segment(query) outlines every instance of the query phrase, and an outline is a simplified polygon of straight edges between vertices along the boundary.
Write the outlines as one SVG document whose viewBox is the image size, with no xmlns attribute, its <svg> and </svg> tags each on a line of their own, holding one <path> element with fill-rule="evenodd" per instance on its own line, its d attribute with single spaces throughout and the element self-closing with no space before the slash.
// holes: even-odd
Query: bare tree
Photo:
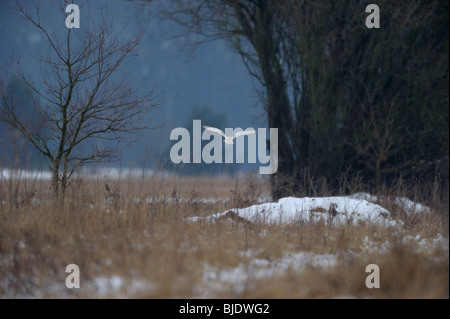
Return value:
<svg viewBox="0 0 450 319">
<path fill-rule="evenodd" d="M 39 3 L 25 6 L 17 0 L 11 8 L 17 15 L 40 31 L 48 45 L 46 52 L 38 52 L 35 58 L 41 69 L 36 82 L 31 74 L 24 72 L 19 60 L 12 64 L 0 82 L 1 97 L 0 118 L 22 134 L 38 151 L 50 160 L 52 173 L 52 187 L 55 194 L 64 194 L 68 180 L 77 168 L 87 163 L 116 160 L 123 146 L 132 141 L 129 136 L 147 127 L 146 121 L 148 112 L 155 106 L 154 88 L 145 94 L 138 94 L 138 88 L 127 87 L 128 74 L 123 70 L 129 57 L 136 56 L 146 28 L 140 28 L 131 38 L 126 25 L 116 32 L 117 27 L 106 21 L 106 8 L 98 9 L 95 13 L 85 4 L 81 9 L 83 16 L 81 27 L 77 29 L 65 28 L 64 23 L 66 17 L 64 0 L 58 2 L 61 13 L 61 27 L 53 33 L 41 20 Z M 20 78 L 25 84 L 33 100 L 32 111 L 36 116 L 36 121 L 24 120 L 21 116 L 23 109 L 18 98 L 7 84 L 12 75 Z"/>
</svg>

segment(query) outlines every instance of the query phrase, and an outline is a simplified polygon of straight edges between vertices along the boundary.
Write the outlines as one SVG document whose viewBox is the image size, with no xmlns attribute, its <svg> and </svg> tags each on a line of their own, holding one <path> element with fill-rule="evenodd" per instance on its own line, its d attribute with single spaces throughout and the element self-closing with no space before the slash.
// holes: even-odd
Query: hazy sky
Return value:
<svg viewBox="0 0 450 319">
<path fill-rule="evenodd" d="M 181 40 L 171 39 L 164 35 L 159 22 L 155 19 L 150 22 L 149 33 L 150 39 L 143 44 L 140 56 L 132 59 L 127 67 L 134 85 L 141 85 L 143 90 L 157 87 L 157 92 L 162 93 L 161 101 L 166 101 L 150 115 L 155 127 L 165 123 L 163 128 L 148 131 L 143 139 L 128 149 L 122 156 L 122 166 L 134 161 L 138 166 L 143 159 L 144 149 L 147 145 L 153 157 L 158 157 L 161 149 L 168 146 L 170 130 L 178 126 L 186 126 L 192 107 L 209 106 L 212 110 L 213 115 L 224 114 L 226 127 L 263 127 L 265 122 L 259 100 L 255 92 L 255 83 L 248 74 L 239 56 L 235 54 L 221 41 L 216 41 L 200 46 L 192 56 L 180 51 L 178 45 Z M 41 32 L 33 26 L 12 14 L 5 4 L 13 2 L 8 0 L 0 0 L 0 72 L 4 71 L 5 63 L 20 56 L 24 70 L 38 76 L 40 71 L 29 55 L 36 52 L 45 52 L 47 44 Z M 90 14 L 97 14 L 99 5 L 107 2 L 109 6 L 109 18 L 119 25 L 124 21 L 131 21 L 132 28 L 141 21 L 142 16 L 136 15 L 135 9 L 128 1 L 120 0 L 107 1 L 103 0 L 90 1 Z M 41 1 L 41 13 L 44 23 L 54 32 L 64 32 L 66 18 L 51 8 L 52 1 Z M 89 13 L 81 8 L 81 29 L 83 26 L 83 15 Z"/>
</svg>

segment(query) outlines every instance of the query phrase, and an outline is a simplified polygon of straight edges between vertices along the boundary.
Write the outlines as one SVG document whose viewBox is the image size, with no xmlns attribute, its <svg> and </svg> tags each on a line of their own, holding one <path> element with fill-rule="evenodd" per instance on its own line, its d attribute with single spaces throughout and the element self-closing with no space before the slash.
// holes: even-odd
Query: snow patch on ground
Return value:
<svg viewBox="0 0 450 319">
<path fill-rule="evenodd" d="M 397 226 L 403 222 L 391 219 L 389 211 L 378 205 L 370 202 L 364 199 L 356 199 L 345 197 L 317 197 L 311 198 L 307 197 L 303 198 L 288 197 L 280 199 L 278 202 L 272 202 L 255 205 L 245 208 L 236 208 L 228 210 L 224 212 L 205 217 L 214 221 L 225 216 L 231 212 L 251 222 L 273 224 L 285 224 L 293 222 L 317 222 L 321 220 L 327 223 L 331 223 L 335 225 L 348 224 L 357 225 L 362 222 L 386 226 Z M 188 220 L 195 221 L 203 217 L 193 217 Z"/>
<path fill-rule="evenodd" d="M 434 238 L 426 239 L 428 238 L 422 238 L 419 234 L 415 236 L 409 235 L 404 236 L 403 239 L 403 243 L 415 243 L 417 246 L 419 250 L 421 250 L 432 251 L 436 249 L 449 250 L 449 238 L 445 237 L 438 233 Z"/>
<path fill-rule="evenodd" d="M 414 236 L 412 235 L 406 235 L 402 237 L 401 232 L 397 232 L 396 235 L 398 235 L 402 243 L 414 247 L 416 252 L 421 252 L 426 251 L 430 253 L 438 249 L 449 251 L 449 238 L 445 237 L 438 233 L 436 235 L 434 238 L 424 238 L 418 234 Z M 381 240 L 377 241 L 371 240 L 366 235 L 361 245 L 361 249 L 363 253 L 381 253 L 381 254 L 389 252 L 395 244 L 387 240 Z"/>
<path fill-rule="evenodd" d="M 4 169 L 0 169 L 0 180 L 7 179 L 24 179 L 47 180 L 51 180 L 51 172 L 49 171 L 44 171 L 22 170 L 16 170 Z"/>
<path fill-rule="evenodd" d="M 195 289 L 198 298 L 211 298 L 212 295 L 225 291 L 232 291 L 237 294 L 241 294 L 258 280 L 262 280 L 285 274 L 288 270 L 299 274 L 308 267 L 316 267 L 326 268 L 334 266 L 337 262 L 337 256 L 330 254 L 318 254 L 307 252 L 300 252 L 298 253 L 289 253 L 278 259 L 273 260 L 257 258 L 253 259 L 247 264 L 242 263 L 234 267 L 226 269 L 215 267 L 208 264 L 204 265 L 202 283 L 198 286 Z"/>
<path fill-rule="evenodd" d="M 388 240 L 382 241 L 383 242 L 372 241 L 367 237 L 369 236 L 365 236 L 361 245 L 361 249 L 363 253 L 386 253 L 390 250 L 391 246 L 391 245 Z"/>
<path fill-rule="evenodd" d="M 380 201 L 384 201 L 388 202 L 392 201 L 395 205 L 399 206 L 407 215 L 422 213 L 428 213 L 431 211 L 429 207 L 413 201 L 405 197 L 396 197 L 392 199 L 381 196 L 379 197 L 375 195 L 370 194 L 361 192 L 349 196 L 349 198 L 360 199 L 366 200 L 374 203 L 378 203 Z"/>
<path fill-rule="evenodd" d="M 156 197 L 149 197 L 142 200 L 143 199 L 135 199 L 136 202 L 144 202 L 149 204 L 152 203 L 172 203 L 185 202 L 194 203 L 209 204 L 213 204 L 221 202 L 225 203 L 225 202 L 229 201 L 229 197 L 213 197 L 191 198 L 175 197 L 171 196 L 165 196 L 160 198 Z"/>
<path fill-rule="evenodd" d="M 159 288 L 156 284 L 147 281 L 135 279 L 129 280 L 119 276 L 114 275 L 110 277 L 98 277 L 91 281 L 86 283 L 86 287 L 82 287 L 91 291 L 92 291 L 93 295 L 99 298 L 103 298 L 108 296 L 112 296 L 115 298 L 126 298 L 137 294 L 144 293 L 148 294 L 154 292 Z"/>
<path fill-rule="evenodd" d="M 175 175 L 172 173 L 167 171 L 148 169 L 145 170 L 132 168 L 116 168 L 113 167 L 109 168 L 96 168 L 92 169 L 88 168 L 84 168 L 74 174 L 74 176 L 97 179 L 115 179 L 113 180 L 128 178 L 142 178 L 150 176 L 156 176 L 169 177 Z M 34 170 L 14 169 L 0 168 L 0 179 L 22 179 L 45 180 L 51 180 L 51 171 L 47 170 Z"/>
</svg>

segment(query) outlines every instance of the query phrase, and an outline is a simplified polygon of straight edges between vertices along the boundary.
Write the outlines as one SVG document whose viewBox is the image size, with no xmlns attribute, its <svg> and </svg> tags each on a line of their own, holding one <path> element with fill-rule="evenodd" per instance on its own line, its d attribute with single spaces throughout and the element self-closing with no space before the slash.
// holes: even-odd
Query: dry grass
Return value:
<svg viewBox="0 0 450 319">
<path fill-rule="evenodd" d="M 225 219 L 215 223 L 204 219 L 194 222 L 185 219 L 191 216 L 206 216 L 232 208 L 254 205 L 260 196 L 268 193 L 270 187 L 265 181 L 248 178 L 241 180 L 227 179 L 175 177 L 152 177 L 144 179 L 100 180 L 78 180 L 73 182 L 68 191 L 64 208 L 52 202 L 48 181 L 2 180 L 0 191 L 0 297 L 44 297 L 48 298 L 111 297 L 174 298 L 208 297 L 237 298 L 332 298 L 336 297 L 377 298 L 448 298 L 449 284 L 448 250 L 436 249 L 423 249 L 415 242 L 406 242 L 401 239 L 408 235 L 431 239 L 439 233 L 448 237 L 448 215 L 445 204 L 437 203 L 431 213 L 409 217 L 387 202 L 381 203 L 406 223 L 401 232 L 374 226 L 355 227 L 350 225 L 329 228 L 324 224 L 293 224 L 285 226 L 250 224 L 237 219 Z M 337 261 L 329 267 L 309 265 L 302 269 L 292 267 L 265 277 L 252 277 L 253 261 L 278 265 L 284 256 L 306 253 L 333 257 Z M 206 269 L 210 269 L 211 274 L 227 273 L 237 269 L 247 269 L 247 280 L 238 286 L 218 280 L 219 288 L 212 286 L 216 280 L 205 278 Z M 365 285 L 365 266 L 372 263 L 379 265 L 381 274 L 381 289 L 368 289 Z M 65 267 L 73 262 L 81 268 L 81 289 L 67 289 Z M 109 282 L 111 289 L 97 290 L 101 282 Z M 369 241 L 374 249 L 366 249 Z M 390 243 L 389 248 L 382 248 L 386 242 Z"/>
</svg>

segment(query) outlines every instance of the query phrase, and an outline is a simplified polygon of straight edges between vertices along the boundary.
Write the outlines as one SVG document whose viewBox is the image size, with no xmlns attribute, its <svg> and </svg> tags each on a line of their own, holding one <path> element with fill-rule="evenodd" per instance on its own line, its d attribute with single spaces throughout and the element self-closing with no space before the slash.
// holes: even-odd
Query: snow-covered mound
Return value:
<svg viewBox="0 0 450 319">
<path fill-rule="evenodd" d="M 229 217 L 232 218 L 242 218 L 251 222 L 274 224 L 284 224 L 294 222 L 316 222 L 322 220 L 326 223 L 331 223 L 335 225 L 344 224 L 350 224 L 357 225 L 361 222 L 386 226 L 395 226 L 402 223 L 401 221 L 396 221 L 391 218 L 389 211 L 378 205 L 370 202 L 364 199 L 357 199 L 345 197 L 326 197 L 302 198 L 288 197 L 283 198 L 276 202 L 265 203 L 244 208 L 236 208 L 220 213 L 212 215 L 205 218 L 215 220 Z M 194 217 L 189 220 L 197 220 L 201 217 Z"/>
<path fill-rule="evenodd" d="M 392 202 L 404 211 L 408 215 L 422 213 L 428 213 L 431 211 L 429 207 L 413 201 L 405 197 L 386 198 L 382 196 L 378 197 L 376 195 L 372 195 L 367 193 L 360 192 L 354 194 L 350 196 L 350 198 L 359 199 L 364 199 L 371 202 L 378 202 L 380 199 L 384 202 Z"/>
</svg>

